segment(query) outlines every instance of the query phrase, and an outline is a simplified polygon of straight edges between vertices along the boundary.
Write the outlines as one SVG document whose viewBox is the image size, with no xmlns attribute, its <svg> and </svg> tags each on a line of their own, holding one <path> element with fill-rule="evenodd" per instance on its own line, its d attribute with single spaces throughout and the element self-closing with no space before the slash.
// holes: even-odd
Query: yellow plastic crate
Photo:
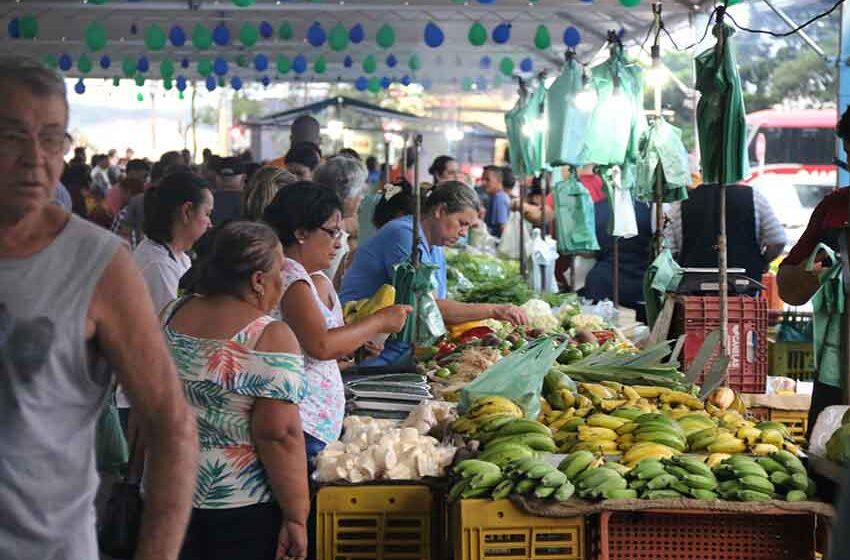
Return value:
<svg viewBox="0 0 850 560">
<path fill-rule="evenodd" d="M 317 558 L 324 560 L 431 560 L 431 533 L 433 525 L 434 503 L 431 488 L 424 486 L 371 486 L 346 486 L 324 487 L 319 490 L 316 500 L 317 520 Z"/>
<path fill-rule="evenodd" d="M 768 371 L 771 376 L 787 377 L 798 380 L 812 380 L 815 372 L 814 353 L 812 342 L 803 343 L 797 342 L 768 342 Z"/>
<path fill-rule="evenodd" d="M 808 426 L 808 411 L 769 409 L 770 420 L 780 422 L 787 426 L 792 436 L 800 438 L 805 438 Z"/>
<path fill-rule="evenodd" d="M 453 506 L 451 527 L 453 534 L 455 560 L 581 560 L 586 559 L 585 544 L 585 522 L 583 517 L 567 518 L 550 518 L 534 516 L 524 512 L 507 499 L 493 501 L 489 500 L 461 500 Z"/>
</svg>

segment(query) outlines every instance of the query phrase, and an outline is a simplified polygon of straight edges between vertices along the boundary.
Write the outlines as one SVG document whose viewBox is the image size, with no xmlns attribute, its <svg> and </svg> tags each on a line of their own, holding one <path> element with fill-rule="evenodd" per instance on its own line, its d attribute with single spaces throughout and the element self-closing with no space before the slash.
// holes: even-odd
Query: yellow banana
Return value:
<svg viewBox="0 0 850 560">
<path fill-rule="evenodd" d="M 663 403 L 674 405 L 678 404 L 682 404 L 691 409 L 698 410 L 704 408 L 703 403 L 698 398 L 691 394 L 680 391 L 670 391 L 659 396 L 659 400 Z"/>
<path fill-rule="evenodd" d="M 628 420 L 605 414 L 597 413 L 587 417 L 587 425 L 594 427 L 602 427 L 614 430 L 629 422 Z"/>
<path fill-rule="evenodd" d="M 657 398 L 664 394 L 671 392 L 671 389 L 666 388 L 662 387 L 650 386 L 643 386 L 637 385 L 632 387 L 639 396 L 643 398 Z"/>
<path fill-rule="evenodd" d="M 614 430 L 602 427 L 580 426 L 578 430 L 579 436 L 579 440 L 584 441 L 593 441 L 598 440 L 615 441 L 618 436 Z"/>
<path fill-rule="evenodd" d="M 775 452 L 779 451 L 779 447 L 775 445 L 766 443 L 760 443 L 751 447 L 750 451 L 753 455 L 760 456 L 765 456 Z"/>
<path fill-rule="evenodd" d="M 628 401 L 633 402 L 637 402 L 641 397 L 637 391 L 633 388 L 631 386 L 623 385 L 622 390 L 623 395 Z"/>
<path fill-rule="evenodd" d="M 634 445 L 623 455 L 622 462 L 629 466 L 633 466 L 645 458 L 669 458 L 679 453 L 675 450 L 663 445 L 650 442 L 639 442 Z"/>
<path fill-rule="evenodd" d="M 595 440 L 593 441 L 582 441 L 572 447 L 571 452 L 584 450 L 612 454 L 618 452 L 617 442 L 606 440 Z"/>
<path fill-rule="evenodd" d="M 624 399 L 604 399 L 600 401 L 600 407 L 603 411 L 607 412 L 611 412 L 627 404 L 629 402 Z"/>
<path fill-rule="evenodd" d="M 363 304 L 357 311 L 352 322 L 360 321 L 382 309 L 390 306 L 395 303 L 396 291 L 393 285 L 385 284 L 378 289 L 376 293 Z"/>
<path fill-rule="evenodd" d="M 564 388 L 560 388 L 559 391 L 560 396 L 564 403 L 564 408 L 568 409 L 576 404 L 576 398 L 574 394 L 568 389 Z"/>
<path fill-rule="evenodd" d="M 618 395 L 603 385 L 594 383 L 579 383 L 579 389 L 580 391 L 598 399 L 608 399 L 616 397 Z"/>
</svg>

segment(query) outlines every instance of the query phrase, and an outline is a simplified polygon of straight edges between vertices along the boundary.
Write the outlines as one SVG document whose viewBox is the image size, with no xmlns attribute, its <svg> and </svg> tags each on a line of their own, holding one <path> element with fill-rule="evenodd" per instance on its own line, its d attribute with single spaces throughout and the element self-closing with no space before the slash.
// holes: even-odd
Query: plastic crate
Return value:
<svg viewBox="0 0 850 560">
<path fill-rule="evenodd" d="M 783 410 L 775 409 L 769 409 L 770 413 L 770 420 L 780 422 L 787 426 L 792 436 L 799 438 L 805 438 L 808 428 L 808 411 Z"/>
<path fill-rule="evenodd" d="M 728 327 L 727 346 L 730 358 L 726 383 L 729 387 L 738 392 L 751 393 L 765 393 L 767 370 L 767 338 L 768 320 L 767 303 L 765 299 L 745 296 L 728 296 Z M 683 356 L 683 367 L 686 369 L 696 357 L 707 335 L 720 328 L 720 298 L 715 296 L 678 296 L 675 324 L 678 328 L 678 334 L 686 335 Z M 704 380 L 702 375 L 696 381 L 699 385 Z M 711 364 L 711 360 L 706 365 L 706 371 Z"/>
<path fill-rule="evenodd" d="M 524 512 L 507 499 L 499 500 L 461 500 L 453 506 L 451 523 L 454 545 L 454 560 L 582 560 L 586 559 L 585 522 L 584 517 L 562 518 L 539 517 Z"/>
<path fill-rule="evenodd" d="M 777 511 L 761 514 L 687 510 L 650 510 L 638 512 L 602 512 L 599 517 L 598 538 L 598 560 L 811 560 L 815 558 L 817 520 L 815 514 Z"/>
<path fill-rule="evenodd" d="M 815 370 L 814 351 L 812 342 L 772 342 L 769 344 L 768 361 L 769 375 L 790 378 L 797 380 L 810 380 L 814 378 Z"/>
<path fill-rule="evenodd" d="M 431 489 L 426 486 L 369 485 L 365 486 L 338 486 L 324 487 L 319 490 L 316 501 L 317 519 L 317 558 L 330 560 L 431 560 L 432 531 L 439 525 L 435 517 L 439 515 Z"/>
</svg>

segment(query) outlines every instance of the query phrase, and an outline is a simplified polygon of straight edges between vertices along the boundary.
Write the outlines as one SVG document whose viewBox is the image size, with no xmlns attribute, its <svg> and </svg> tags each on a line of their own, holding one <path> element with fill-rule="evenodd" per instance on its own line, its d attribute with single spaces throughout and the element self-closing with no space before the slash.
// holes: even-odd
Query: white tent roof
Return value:
<svg viewBox="0 0 850 560">
<path fill-rule="evenodd" d="M 74 67 L 65 73 L 70 77 L 82 76 L 76 65 L 77 57 L 85 52 L 94 65 L 87 78 L 120 76 L 122 58 L 146 56 L 151 64 L 147 77 L 159 78 L 159 61 L 166 56 L 175 63 L 176 73 L 190 79 L 197 78 L 196 61 L 201 57 L 212 59 L 220 55 L 229 61 L 229 75 L 238 75 L 245 81 L 256 80 L 266 73 L 273 80 L 353 81 L 360 76 L 370 77 L 362 70 L 362 60 L 371 53 L 377 61 L 375 76 L 399 79 L 404 75 L 435 84 L 456 84 L 463 79 L 493 79 L 499 72 L 499 61 L 506 56 L 512 57 L 518 74 L 521 60 L 530 56 L 535 72 L 545 68 L 556 68 L 564 56 L 563 32 L 570 25 L 579 30 L 583 39 L 576 50 L 582 59 L 590 58 L 605 42 L 607 31 L 624 29 L 624 42 L 642 42 L 652 22 L 651 4 L 645 0 L 633 8 L 624 7 L 618 0 L 494 0 L 487 4 L 474 0 L 458 3 L 453 0 L 338 0 L 332 1 L 258 0 L 250 7 L 238 8 L 229 0 L 110 0 L 99 6 L 91 0 L 21 0 L 6 7 L 5 21 L 32 14 L 40 24 L 37 39 L 12 39 L 6 31 L 0 43 L 6 52 L 26 52 L 38 57 L 68 55 L 74 60 Z M 360 22 L 365 29 L 365 41 L 350 45 L 342 52 L 333 52 L 328 45 L 313 47 L 305 40 L 309 25 L 319 21 L 327 33 L 339 22 L 349 28 Z M 169 42 L 161 52 L 149 52 L 144 43 L 144 29 L 158 23 L 167 34 L 172 25 L 181 25 L 189 38 L 184 46 L 177 48 Z M 223 22 L 230 30 L 231 44 L 198 51 L 191 44 L 192 28 L 200 22 L 210 29 Z M 669 29 L 686 24 L 689 13 L 702 10 L 698 0 L 664 1 L 664 19 Z M 260 39 L 252 48 L 244 48 L 238 40 L 239 29 L 246 23 L 257 24 L 267 20 L 276 31 L 271 39 Z M 89 53 L 84 40 L 84 29 L 95 19 L 105 26 L 109 41 L 104 50 Z M 292 58 L 302 53 L 309 65 L 303 74 L 276 75 L 275 58 L 279 53 Z M 440 48 L 428 48 L 422 38 L 427 22 L 437 22 L 446 36 Z M 271 63 L 268 72 L 258 72 L 251 66 L 239 68 L 234 61 L 242 53 L 250 62 L 258 52 L 267 55 Z M 376 31 L 385 23 L 392 25 L 396 34 L 395 46 L 382 50 L 375 42 Z M 469 27 L 478 20 L 489 31 L 486 45 L 473 47 L 467 39 Z M 537 27 L 543 23 L 549 28 L 553 46 L 545 52 L 535 49 L 533 39 Z M 497 24 L 511 22 L 511 41 L 502 45 L 494 43 L 489 35 Z M 295 33 L 290 41 L 279 40 L 276 29 L 287 20 Z M 327 59 L 327 72 L 315 76 L 312 62 L 321 54 Z M 419 72 L 408 69 L 408 60 L 415 52 L 422 62 Z M 105 53 L 113 63 L 104 71 L 98 63 Z M 399 63 L 390 69 L 385 60 L 392 53 Z M 486 54 L 492 60 L 489 69 L 483 68 L 481 60 Z M 182 59 L 191 61 L 188 70 L 179 67 Z M 348 69 L 343 64 L 347 55 L 354 61 Z"/>
</svg>

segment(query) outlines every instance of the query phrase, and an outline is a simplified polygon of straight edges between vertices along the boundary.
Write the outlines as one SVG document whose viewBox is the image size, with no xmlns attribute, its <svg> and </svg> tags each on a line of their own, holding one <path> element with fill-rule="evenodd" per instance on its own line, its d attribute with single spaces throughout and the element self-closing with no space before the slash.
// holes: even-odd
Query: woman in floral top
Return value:
<svg viewBox="0 0 850 560">
<path fill-rule="evenodd" d="M 285 258 L 275 233 L 265 225 L 232 221 L 216 234 L 210 256 L 202 263 L 197 295 L 181 299 L 170 304 L 163 313 L 165 334 L 190 404 L 196 409 L 201 452 L 192 515 L 181 559 L 260 559 L 305 558 L 307 549 L 306 524 L 309 511 L 309 499 L 304 442 L 297 405 L 308 392 L 297 341 L 288 326 L 267 315 L 278 306 L 282 291 L 281 275 Z"/>
<path fill-rule="evenodd" d="M 283 245 L 285 256 L 281 308 L 282 316 L 293 329 L 304 352 L 305 368 L 309 385 L 309 396 L 299 405 L 309 458 L 340 436 L 345 403 L 343 386 L 337 360 L 346 357 L 380 334 L 400 332 L 411 307 L 398 305 L 391 306 L 355 324 L 344 326 L 340 303 L 331 282 L 322 271 L 328 268 L 341 246 L 342 228 L 342 201 L 331 187 L 311 182 L 300 182 L 282 187 L 265 211 L 264 220 L 274 227 Z"/>
</svg>

